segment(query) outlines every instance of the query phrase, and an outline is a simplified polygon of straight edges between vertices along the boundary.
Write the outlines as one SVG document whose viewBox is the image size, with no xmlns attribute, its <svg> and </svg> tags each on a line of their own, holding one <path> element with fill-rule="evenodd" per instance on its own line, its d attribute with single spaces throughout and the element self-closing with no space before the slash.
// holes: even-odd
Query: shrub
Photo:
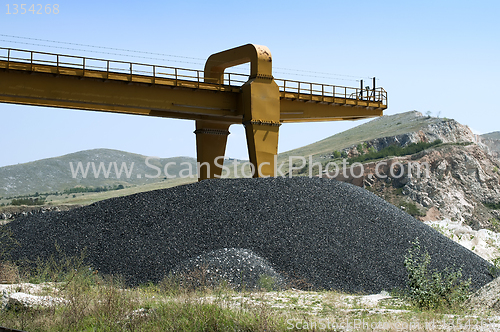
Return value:
<svg viewBox="0 0 500 332">
<path fill-rule="evenodd" d="M 417 238 L 405 257 L 404 264 L 408 273 L 408 288 L 406 292 L 406 296 L 411 303 L 419 308 L 425 309 L 454 308 L 462 304 L 468 298 L 469 294 L 470 279 L 466 281 L 461 281 L 462 275 L 461 270 L 453 272 L 449 271 L 448 268 L 441 272 L 429 269 L 431 258 L 427 251 L 423 253 Z"/>
<path fill-rule="evenodd" d="M 11 201 L 11 205 L 17 206 L 20 205 L 42 205 L 45 203 L 45 199 L 39 198 L 34 198 L 36 199 L 30 198 L 20 198 L 18 199 L 14 199 Z"/>
<path fill-rule="evenodd" d="M 415 203 L 411 202 L 401 202 L 400 205 L 404 207 L 406 212 L 411 215 L 415 217 L 420 216 L 425 216 L 426 214 L 419 209 Z"/>
<path fill-rule="evenodd" d="M 414 143 L 410 144 L 404 148 L 399 146 L 393 145 L 387 147 L 379 151 L 368 151 L 368 153 L 347 160 L 351 163 L 358 162 L 363 162 L 376 159 L 383 158 L 390 156 L 398 156 L 411 155 L 417 153 L 426 149 L 443 143 L 439 139 L 429 143 L 423 142 Z M 362 147 L 361 143 L 358 147 L 360 146 Z"/>
<path fill-rule="evenodd" d="M 496 203 L 484 202 L 483 205 L 491 209 L 499 210 L 500 208 L 500 202 Z"/>
<path fill-rule="evenodd" d="M 363 144 L 359 143 L 361 144 L 358 144 L 356 148 L 359 154 L 362 155 L 363 155 L 364 151 L 364 147 Z"/>
<path fill-rule="evenodd" d="M 499 220 L 495 218 L 492 218 L 488 220 L 490 223 L 490 229 L 496 232 L 499 232 L 500 230 L 500 222 Z"/>
</svg>

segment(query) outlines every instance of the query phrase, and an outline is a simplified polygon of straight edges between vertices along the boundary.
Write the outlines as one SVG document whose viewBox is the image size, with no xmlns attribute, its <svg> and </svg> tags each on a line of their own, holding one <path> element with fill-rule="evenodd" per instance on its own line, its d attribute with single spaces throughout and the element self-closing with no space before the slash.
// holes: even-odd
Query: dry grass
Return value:
<svg viewBox="0 0 500 332">
<path fill-rule="evenodd" d="M 3 261 L 5 262 L 0 261 L 0 284 L 11 284 L 19 282 L 20 278 L 19 269 L 16 265 L 8 261 Z"/>
<path fill-rule="evenodd" d="M 413 307 L 401 299 L 384 294 L 377 296 L 366 296 L 328 291 L 323 292 L 292 289 L 280 291 L 235 291 L 224 284 L 212 285 L 208 283 L 202 271 L 177 278 L 170 276 L 159 283 L 127 288 L 118 277 L 104 276 L 81 264 L 81 260 L 77 258 L 35 267 L 32 271 L 25 271 L 11 263 L 1 263 L 2 271 L 11 282 L 28 280 L 40 282 L 38 286 L 26 284 L 12 286 L 15 291 L 62 298 L 66 300 L 66 304 L 59 303 L 53 306 L 23 307 L 0 311 L 1 326 L 29 331 L 291 331 L 346 330 L 346 326 L 361 329 L 368 325 L 368 330 L 393 331 L 412 330 L 441 331 L 443 319 L 450 323 L 471 321 L 471 328 L 461 330 L 474 330 L 472 325 L 483 323 L 486 330 L 496 328 L 500 317 L 482 316 L 467 316 L 468 311 L 454 312 L 424 310 Z M 296 283 L 303 285 L 304 280 Z"/>
</svg>

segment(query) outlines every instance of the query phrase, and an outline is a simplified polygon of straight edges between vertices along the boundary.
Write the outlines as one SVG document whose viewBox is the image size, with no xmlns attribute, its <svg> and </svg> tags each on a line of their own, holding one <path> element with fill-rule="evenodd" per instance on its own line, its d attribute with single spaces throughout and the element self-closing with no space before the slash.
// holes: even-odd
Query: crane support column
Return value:
<svg viewBox="0 0 500 332">
<path fill-rule="evenodd" d="M 197 154 L 197 159 L 199 167 L 198 172 L 198 177 L 200 181 L 206 179 L 220 177 L 222 173 L 222 167 L 216 167 L 216 161 L 219 165 L 223 165 L 223 158 L 217 159 L 219 157 L 224 156 L 227 142 L 227 137 L 229 134 L 229 127 L 231 123 L 206 120 L 196 120 L 196 129 L 194 133 L 196 134 Z"/>
<path fill-rule="evenodd" d="M 254 177 L 262 177 L 275 176 L 275 155 L 277 155 L 278 145 L 278 138 L 280 122 L 280 109 L 279 88 L 272 78 L 264 77 L 258 77 L 250 80 L 242 86 L 242 106 L 244 110 L 244 116 L 243 123 L 245 127 L 249 155 L 250 161 L 254 167 Z"/>
<path fill-rule="evenodd" d="M 254 177 L 275 176 L 275 164 L 274 157 L 277 153 L 280 121 L 280 95 L 279 88 L 272 77 L 272 59 L 270 50 L 264 46 L 248 44 L 211 55 L 207 60 L 204 71 L 205 79 L 217 83 L 223 83 L 225 69 L 234 66 L 250 62 L 250 78 L 241 88 L 240 110 L 243 115 L 250 161 L 254 167 Z M 197 144 L 205 144 L 200 141 L 205 138 L 201 136 L 199 141 L 197 135 Z"/>
</svg>

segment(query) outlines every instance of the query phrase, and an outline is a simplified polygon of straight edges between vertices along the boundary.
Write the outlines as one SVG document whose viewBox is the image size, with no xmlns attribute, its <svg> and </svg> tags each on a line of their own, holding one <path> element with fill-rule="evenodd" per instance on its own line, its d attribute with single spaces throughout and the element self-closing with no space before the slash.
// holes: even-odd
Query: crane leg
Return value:
<svg viewBox="0 0 500 332">
<path fill-rule="evenodd" d="M 249 121 L 245 123 L 245 128 L 250 161 L 254 168 L 253 177 L 271 177 L 275 176 L 275 155 L 277 155 L 278 145 L 278 141 L 279 125 L 268 123 L 261 123 L 254 121 Z"/>
<path fill-rule="evenodd" d="M 224 122 L 204 120 L 196 120 L 196 129 L 194 133 L 196 134 L 197 156 L 198 166 L 198 179 L 199 181 L 211 178 L 220 177 L 222 173 L 222 167 L 217 167 L 216 163 L 222 165 L 225 152 L 230 123 Z"/>
</svg>

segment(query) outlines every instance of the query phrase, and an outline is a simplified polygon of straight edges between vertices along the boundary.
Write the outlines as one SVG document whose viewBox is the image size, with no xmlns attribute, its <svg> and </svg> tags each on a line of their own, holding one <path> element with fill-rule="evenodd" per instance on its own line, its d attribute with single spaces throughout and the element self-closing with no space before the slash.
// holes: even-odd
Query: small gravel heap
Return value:
<svg viewBox="0 0 500 332">
<path fill-rule="evenodd" d="M 489 313 L 500 314 L 500 278 L 497 278 L 485 285 L 474 293 L 465 304 L 465 307 L 473 309 L 475 311 Z"/>
<path fill-rule="evenodd" d="M 279 289 L 285 286 L 284 278 L 277 273 L 266 260 L 249 250 L 237 248 L 225 248 L 206 253 L 185 261 L 176 266 L 172 271 L 173 276 L 178 277 L 182 283 L 191 286 L 206 286 L 213 287 L 226 284 L 227 286 L 238 290 L 247 289 Z"/>
<path fill-rule="evenodd" d="M 461 268 L 464 278 L 471 278 L 473 290 L 493 280 L 488 271 L 491 264 L 392 205 L 363 189 L 333 179 L 304 178 L 217 179 L 101 201 L 88 206 L 63 212 L 27 216 L 0 227 L 10 227 L 14 236 L 22 246 L 12 251 L 12 259 L 47 258 L 56 253 L 55 242 L 66 255 L 74 256 L 86 248 L 87 262 L 103 274 L 121 274 L 129 285 L 160 281 L 181 263 L 207 253 L 225 248 L 244 248 L 263 258 L 281 275 L 302 280 L 316 289 L 332 289 L 350 292 L 374 293 L 406 286 L 407 274 L 403 262 L 411 243 L 418 238 L 421 246 L 431 255 L 431 268 L 442 270 L 447 267 L 453 269 Z"/>
</svg>

